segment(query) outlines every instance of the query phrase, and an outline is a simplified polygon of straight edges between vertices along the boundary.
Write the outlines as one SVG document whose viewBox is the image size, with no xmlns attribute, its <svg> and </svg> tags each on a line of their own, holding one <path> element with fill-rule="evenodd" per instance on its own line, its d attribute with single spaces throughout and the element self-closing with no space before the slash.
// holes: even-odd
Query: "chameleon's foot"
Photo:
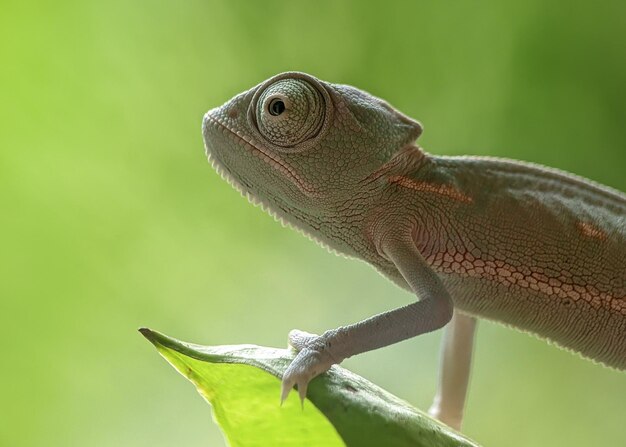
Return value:
<svg viewBox="0 0 626 447">
<path fill-rule="evenodd" d="M 452 414 L 454 413 L 444 411 L 438 403 L 433 403 L 428 412 L 430 416 L 442 422 L 455 430 L 460 431 L 463 417 L 462 414 Z"/>
<path fill-rule="evenodd" d="M 335 363 L 337 363 L 329 352 L 327 341 L 324 336 L 320 336 L 296 330 L 292 330 L 289 335 L 289 344 L 299 352 L 295 358 L 291 363 L 283 375 L 282 381 L 281 404 L 286 399 L 294 385 L 297 385 L 300 398 L 302 405 L 306 396 L 308 384 L 314 377 L 326 371 Z"/>
</svg>

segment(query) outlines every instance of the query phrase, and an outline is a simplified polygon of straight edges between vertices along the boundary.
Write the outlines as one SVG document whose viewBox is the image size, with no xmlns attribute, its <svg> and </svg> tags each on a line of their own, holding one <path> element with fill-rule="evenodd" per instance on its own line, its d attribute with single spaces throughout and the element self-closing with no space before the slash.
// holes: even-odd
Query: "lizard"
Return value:
<svg viewBox="0 0 626 447">
<path fill-rule="evenodd" d="M 484 156 L 433 156 L 417 144 L 423 126 L 383 100 L 351 86 L 326 82 L 301 72 L 287 72 L 276 75 L 204 114 L 202 128 L 205 150 L 211 165 L 250 201 L 333 252 L 365 261 L 394 283 L 415 295 L 415 302 L 317 335 L 295 329 L 288 334 L 289 343 L 297 353 L 282 377 L 281 403 L 295 385 L 303 403 L 310 380 L 349 357 L 446 327 L 442 343 L 438 389 L 429 413 L 454 428 L 460 429 L 466 399 L 477 318 L 498 322 L 534 335 L 616 370 L 626 370 L 626 195 L 620 191 L 559 170 L 527 162 Z"/>
</svg>

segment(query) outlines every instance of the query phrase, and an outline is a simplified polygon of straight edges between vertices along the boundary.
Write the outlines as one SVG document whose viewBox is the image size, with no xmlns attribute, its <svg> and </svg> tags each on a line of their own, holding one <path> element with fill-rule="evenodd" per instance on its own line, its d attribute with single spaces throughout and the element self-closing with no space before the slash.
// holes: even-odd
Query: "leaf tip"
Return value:
<svg viewBox="0 0 626 447">
<path fill-rule="evenodd" d="M 139 332 L 149 341 L 154 344 L 156 341 L 156 333 L 150 329 L 145 327 L 143 327 L 138 329 Z"/>
</svg>

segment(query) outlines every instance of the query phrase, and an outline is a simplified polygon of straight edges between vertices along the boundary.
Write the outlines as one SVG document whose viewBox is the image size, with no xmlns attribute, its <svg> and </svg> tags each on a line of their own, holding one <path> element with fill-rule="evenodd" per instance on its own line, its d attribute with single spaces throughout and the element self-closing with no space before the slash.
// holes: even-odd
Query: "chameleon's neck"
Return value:
<svg viewBox="0 0 626 447">
<path fill-rule="evenodd" d="M 300 204 L 296 207 L 292 205 L 274 203 L 265 205 L 282 221 L 291 225 L 331 250 L 350 256 L 358 257 L 367 251 L 363 237 L 363 227 L 369 212 L 381 203 L 381 198 L 395 179 L 416 174 L 432 163 L 433 159 L 417 145 L 411 144 L 403 147 L 391 156 L 389 160 L 365 178 L 352 185 L 343 196 L 335 191 L 336 197 L 331 201 L 328 197 L 316 198 L 310 202 Z"/>
<path fill-rule="evenodd" d="M 431 157 L 419 146 L 415 144 L 411 144 L 405 146 L 392 155 L 390 159 L 383 165 L 369 176 L 368 179 L 375 180 L 386 177 L 401 175 L 407 175 L 420 170 L 431 162 Z"/>
</svg>

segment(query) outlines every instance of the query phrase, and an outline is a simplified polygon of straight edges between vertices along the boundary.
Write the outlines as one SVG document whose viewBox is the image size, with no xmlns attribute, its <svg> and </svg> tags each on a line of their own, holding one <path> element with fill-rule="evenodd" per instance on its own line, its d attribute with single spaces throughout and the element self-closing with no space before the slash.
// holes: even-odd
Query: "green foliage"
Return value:
<svg viewBox="0 0 626 447">
<path fill-rule="evenodd" d="M 372 383 L 338 366 L 311 382 L 305 404 L 301 407 L 296 393 L 292 393 L 281 407 L 278 402 L 280 385 L 280 378 L 294 356 L 290 350 L 246 345 L 222 346 L 213 347 L 188 344 L 144 328 L 140 331 L 169 363 L 194 384 L 199 392 L 213 407 L 215 419 L 232 447 L 251 446 L 297 447 L 301 446 L 320 447 L 346 446 L 351 447 L 383 446 L 388 447 L 478 447 L 477 445 Z"/>
</svg>

